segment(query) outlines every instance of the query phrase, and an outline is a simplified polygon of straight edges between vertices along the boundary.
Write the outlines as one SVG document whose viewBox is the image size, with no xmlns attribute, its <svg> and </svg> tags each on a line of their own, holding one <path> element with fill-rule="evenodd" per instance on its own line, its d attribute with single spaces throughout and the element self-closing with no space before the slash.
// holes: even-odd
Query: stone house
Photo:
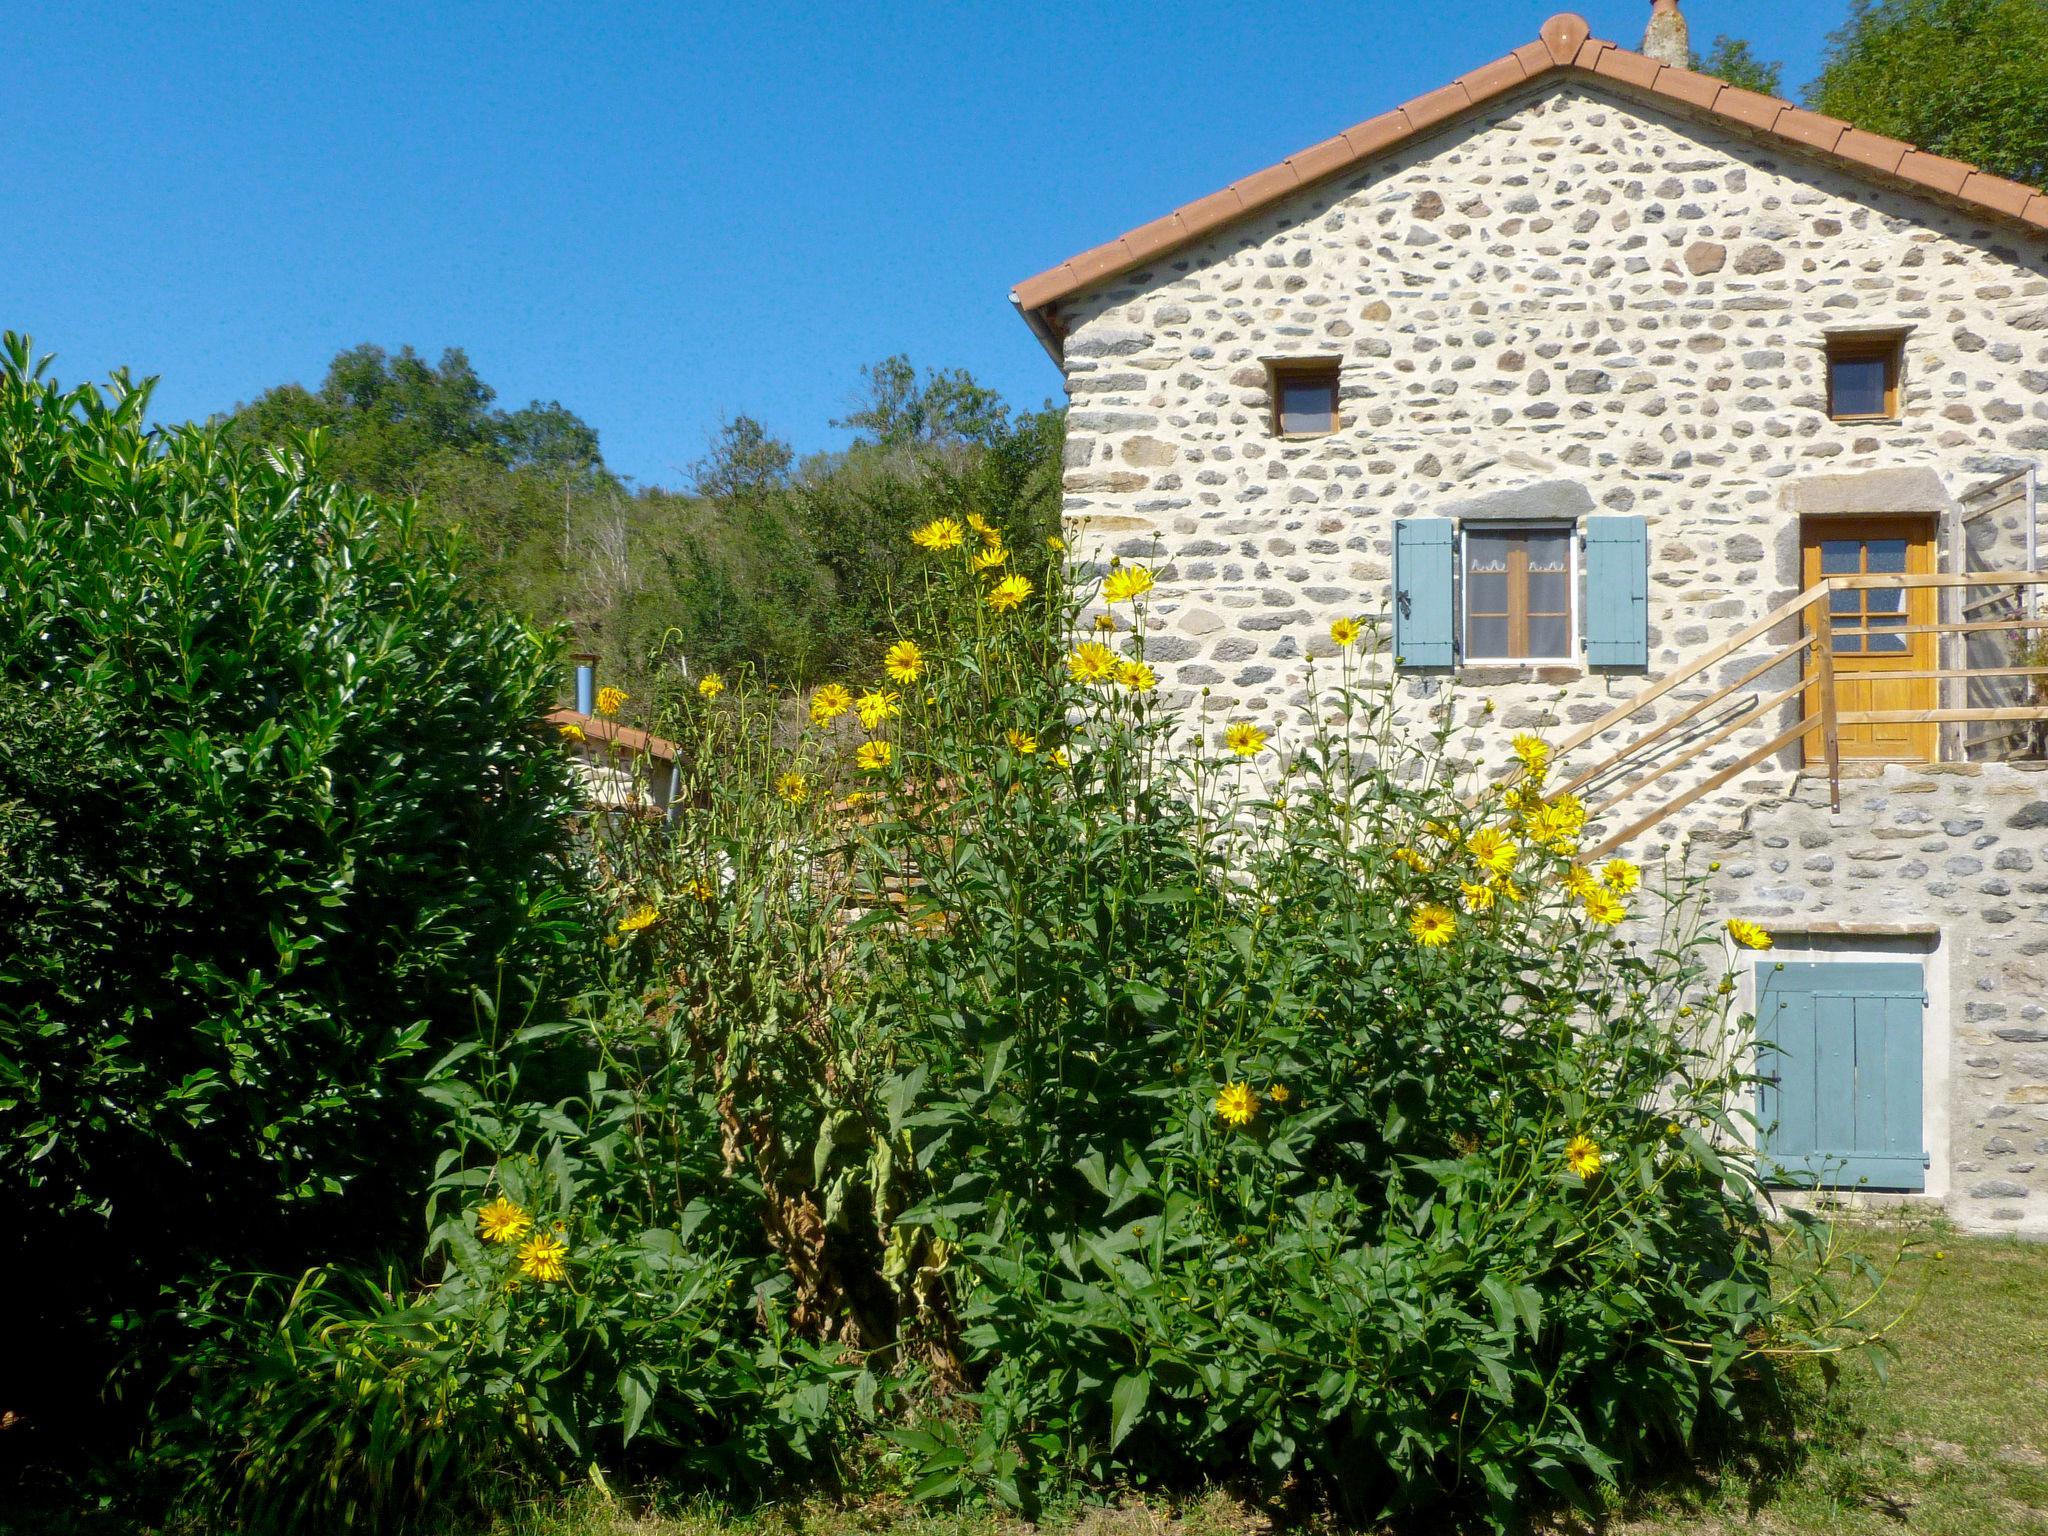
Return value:
<svg viewBox="0 0 2048 1536">
<path fill-rule="evenodd" d="M 1505 762 L 1508 732 L 1541 731 L 1596 814 L 1589 843 L 1709 864 L 1724 908 L 1764 921 L 1777 942 L 1747 977 L 1776 1074 L 1759 1107 L 1788 1180 L 1807 1175 L 1943 1206 L 1967 1228 L 2048 1233 L 2048 774 L 2038 759 L 2045 700 L 2037 562 L 2037 463 L 2048 455 L 2048 194 L 1690 71 L 1677 0 L 1656 0 L 1642 53 L 1594 38 L 1578 15 L 1553 15 L 1534 42 L 1018 285 L 1012 300 L 1063 370 L 1070 399 L 1065 503 L 1078 559 L 1149 558 L 1158 569 L 1145 650 L 1184 702 L 1207 689 L 1206 718 L 1289 719 L 1336 616 L 1376 619 L 1404 710 L 1450 713 L 1469 761 Z"/>
</svg>

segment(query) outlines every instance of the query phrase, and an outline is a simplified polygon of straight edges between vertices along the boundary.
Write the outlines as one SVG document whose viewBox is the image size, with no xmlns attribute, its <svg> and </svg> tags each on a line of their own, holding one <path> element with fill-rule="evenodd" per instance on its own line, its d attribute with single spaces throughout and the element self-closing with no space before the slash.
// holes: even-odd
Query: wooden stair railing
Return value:
<svg viewBox="0 0 2048 1536">
<path fill-rule="evenodd" d="M 2048 573 L 1988 572 L 1930 575 L 1886 574 L 1827 577 L 1553 746 L 1554 763 L 1619 728 L 1657 702 L 1796 619 L 1803 631 L 1797 641 L 1772 649 L 1766 657 L 1566 780 L 1561 789 L 1597 795 L 1588 820 L 1605 821 L 1630 801 L 1744 730 L 1770 718 L 1805 695 L 1812 700 L 1799 720 L 1704 779 L 1627 821 L 1588 851 L 1587 858 L 1602 857 L 1818 730 L 1833 809 L 1840 810 L 1840 731 L 1845 726 L 2027 720 L 2048 722 L 2048 700 L 2025 706 L 1843 711 L 1840 706 L 1833 662 L 1837 635 L 1944 636 L 2048 629 L 2048 617 L 1890 626 L 1836 625 L 1830 608 L 1834 592 L 1873 588 L 1941 590 L 1987 586 L 2048 586 Z M 1967 665 L 1882 673 L 1883 680 L 1952 682 L 1991 677 L 2048 677 L 2048 666 L 1971 667 Z M 1800 675 L 1796 682 L 1763 698 L 1735 699 L 1737 692 L 1782 667 L 1797 663 Z M 1705 721 L 1693 738 L 1672 739 L 1673 733 L 1721 706 L 1730 706 L 1723 718 Z"/>
</svg>

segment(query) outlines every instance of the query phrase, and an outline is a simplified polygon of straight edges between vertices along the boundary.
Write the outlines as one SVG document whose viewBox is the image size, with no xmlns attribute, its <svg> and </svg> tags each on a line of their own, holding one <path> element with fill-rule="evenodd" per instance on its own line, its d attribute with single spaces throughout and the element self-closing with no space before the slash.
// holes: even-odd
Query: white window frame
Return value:
<svg viewBox="0 0 2048 1536">
<path fill-rule="evenodd" d="M 1584 595 L 1581 590 L 1583 524 L 1581 519 L 1480 519 L 1461 519 L 1458 528 L 1455 578 L 1457 659 L 1460 666 L 1570 666 L 1584 670 Z M 1473 657 L 1469 650 L 1469 612 L 1466 597 L 1466 582 L 1469 565 L 1468 535 L 1476 530 L 1491 533 L 1564 532 L 1568 554 L 1567 589 L 1569 608 L 1567 616 L 1568 652 L 1554 656 L 1525 656 Z"/>
</svg>

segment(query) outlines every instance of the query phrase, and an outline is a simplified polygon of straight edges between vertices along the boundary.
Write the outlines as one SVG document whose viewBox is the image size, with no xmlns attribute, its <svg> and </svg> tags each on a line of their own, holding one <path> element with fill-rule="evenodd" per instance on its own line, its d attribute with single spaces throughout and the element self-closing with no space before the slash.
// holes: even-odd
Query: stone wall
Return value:
<svg viewBox="0 0 2048 1536">
<path fill-rule="evenodd" d="M 1947 1122 L 1929 1186 L 1961 1226 L 2048 1236 L 2048 763 L 1886 768 L 1879 776 L 1845 778 L 1840 813 L 1830 813 L 1825 780 L 1805 776 L 1789 799 L 1756 807 L 1750 831 L 1697 836 L 1691 853 L 1694 867 L 1719 860 L 1710 878 L 1718 910 L 1750 916 L 1774 930 L 1782 947 L 1809 938 L 1817 947 L 1876 951 L 1925 949 L 1929 964 L 1935 1068 L 1924 1083 L 1936 1124 Z"/>
<path fill-rule="evenodd" d="M 1798 590 L 1798 509 L 1931 510 L 1948 515 L 1969 487 L 2048 455 L 2048 242 L 1758 145 L 1581 81 L 1514 98 L 1359 172 L 1062 305 L 1070 402 L 1066 506 L 1081 552 L 1163 560 L 1147 650 L 1180 692 L 1210 688 L 1209 719 L 1240 715 L 1286 727 L 1309 655 L 1328 651 L 1327 624 L 1336 615 L 1386 616 L 1395 518 L 1553 508 L 1643 513 L 1650 524 L 1651 676 L 1661 675 Z M 1588 721 L 1644 685 L 1644 675 L 1548 667 L 1468 669 L 1458 710 L 1496 758 L 1497 731 Z M 1850 426 L 1825 416 L 1824 332 L 1909 325 L 1901 423 Z M 1343 427 L 1329 438 L 1281 441 L 1270 435 L 1266 359 L 1341 357 Z M 1442 700 L 1436 677 L 1401 685 L 1417 710 Z M 1745 804 L 1739 782 L 1719 802 L 1725 814 Z"/>
</svg>

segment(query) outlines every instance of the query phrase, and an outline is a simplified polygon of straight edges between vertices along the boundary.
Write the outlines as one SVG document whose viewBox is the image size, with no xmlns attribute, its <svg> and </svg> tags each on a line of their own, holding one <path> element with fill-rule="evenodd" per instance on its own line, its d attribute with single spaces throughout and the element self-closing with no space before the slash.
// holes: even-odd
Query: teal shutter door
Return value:
<svg viewBox="0 0 2048 1536">
<path fill-rule="evenodd" d="M 1448 518 L 1408 518 L 1395 521 L 1393 648 L 1400 665 L 1412 668 L 1448 668 L 1454 665 L 1454 524 Z"/>
<path fill-rule="evenodd" d="M 1925 980 L 1917 962 L 1787 962 L 1757 966 L 1758 1116 L 1766 1176 L 1773 1183 L 1915 1191 L 1924 1188 L 1926 1159 L 1922 1139 L 1922 1022 Z"/>
<path fill-rule="evenodd" d="M 1647 522 L 1642 516 L 1600 516 L 1587 519 L 1587 540 L 1585 650 L 1589 667 L 1640 667 L 1648 665 L 1647 616 Z"/>
</svg>

